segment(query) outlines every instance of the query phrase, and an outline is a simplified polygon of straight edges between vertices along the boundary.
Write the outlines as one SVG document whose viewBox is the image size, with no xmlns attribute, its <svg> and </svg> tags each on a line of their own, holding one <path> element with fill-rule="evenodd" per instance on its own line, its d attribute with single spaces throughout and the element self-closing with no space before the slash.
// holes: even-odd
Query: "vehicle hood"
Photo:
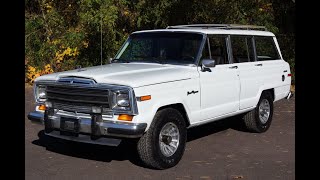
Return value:
<svg viewBox="0 0 320 180">
<path fill-rule="evenodd" d="M 49 74 L 38 77 L 34 82 L 45 80 L 53 80 L 55 81 L 62 77 L 74 76 L 94 79 L 98 83 L 105 83 L 110 84 L 125 85 L 133 87 L 138 87 L 180 80 L 184 80 L 198 77 L 199 75 L 196 67 L 162 64 L 140 63 L 113 63 L 111 64 L 78 69 L 56 73 Z"/>
</svg>

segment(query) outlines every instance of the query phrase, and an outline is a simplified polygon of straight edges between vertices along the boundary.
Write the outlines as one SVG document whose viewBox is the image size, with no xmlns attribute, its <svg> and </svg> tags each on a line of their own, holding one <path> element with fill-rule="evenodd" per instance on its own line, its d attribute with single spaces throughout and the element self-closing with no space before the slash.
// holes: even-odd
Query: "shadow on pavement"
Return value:
<svg viewBox="0 0 320 180">
<path fill-rule="evenodd" d="M 237 116 L 231 117 L 224 119 L 219 120 L 209 123 L 192 128 L 188 129 L 188 142 L 210 135 L 229 129 L 233 129 L 239 131 L 251 133 L 245 128 L 245 126 L 241 118 L 243 117 L 240 115 Z"/>
<path fill-rule="evenodd" d="M 100 145 L 83 143 L 70 141 L 56 138 L 45 135 L 43 130 L 38 133 L 39 139 L 32 142 L 33 144 L 44 147 L 49 151 L 69 156 L 80 158 L 105 162 L 111 162 L 112 160 L 121 161 L 128 160 L 132 163 L 139 166 L 143 166 L 139 159 L 133 143 L 122 143 L 116 147 Z"/>
<path fill-rule="evenodd" d="M 119 161 L 129 160 L 132 163 L 136 165 L 141 167 L 145 167 L 139 159 L 136 149 L 135 142 L 128 142 L 122 143 L 116 147 L 99 145 L 76 142 L 60 139 L 48 136 L 45 135 L 43 130 L 38 133 L 39 139 L 32 142 L 33 144 L 44 147 L 49 151 L 69 156 L 99 161 L 106 162 L 110 162 L 114 160 Z M 240 131 L 246 131 L 241 123 L 240 117 L 236 116 L 199 126 L 192 128 L 188 129 L 187 140 L 189 142 L 213 134 L 226 130 L 230 128 Z"/>
</svg>

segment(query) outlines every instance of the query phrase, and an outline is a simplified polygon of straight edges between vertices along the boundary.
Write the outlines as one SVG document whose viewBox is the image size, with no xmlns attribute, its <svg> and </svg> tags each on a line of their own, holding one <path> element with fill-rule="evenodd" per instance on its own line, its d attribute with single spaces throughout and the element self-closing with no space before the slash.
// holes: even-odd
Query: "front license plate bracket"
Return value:
<svg viewBox="0 0 320 180">
<path fill-rule="evenodd" d="M 61 117 L 60 120 L 60 130 L 65 132 L 78 133 L 79 133 L 79 119 L 65 117 Z"/>
</svg>

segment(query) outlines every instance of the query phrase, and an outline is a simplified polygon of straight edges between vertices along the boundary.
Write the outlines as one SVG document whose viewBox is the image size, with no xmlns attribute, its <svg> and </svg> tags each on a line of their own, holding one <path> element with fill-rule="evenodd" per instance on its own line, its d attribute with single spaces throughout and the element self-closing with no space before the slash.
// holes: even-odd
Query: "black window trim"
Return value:
<svg viewBox="0 0 320 180">
<path fill-rule="evenodd" d="M 251 40 L 252 42 L 253 50 L 254 58 L 254 62 L 257 62 L 258 60 L 256 52 L 255 40 L 255 36 L 252 36 Z"/>
<path fill-rule="evenodd" d="M 212 59 L 211 50 L 209 37 L 208 35 L 207 37 L 206 40 L 207 38 L 207 43 L 209 54 L 210 59 Z"/>
</svg>

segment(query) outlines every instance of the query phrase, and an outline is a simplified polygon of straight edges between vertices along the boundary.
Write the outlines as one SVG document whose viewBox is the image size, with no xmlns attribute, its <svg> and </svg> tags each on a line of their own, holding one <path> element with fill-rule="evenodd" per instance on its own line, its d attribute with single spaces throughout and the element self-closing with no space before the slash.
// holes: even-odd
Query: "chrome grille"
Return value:
<svg viewBox="0 0 320 180">
<path fill-rule="evenodd" d="M 90 113 L 91 111 L 91 107 L 94 106 L 100 106 L 104 108 L 109 108 L 109 90 L 105 89 L 100 89 L 87 87 L 73 86 L 53 86 L 49 85 L 46 89 L 47 97 L 48 101 L 52 102 L 54 106 L 54 108 L 69 111 L 75 111 L 79 112 Z"/>
<path fill-rule="evenodd" d="M 89 106 L 73 105 L 75 104 L 69 105 L 71 104 L 64 104 L 56 102 L 53 105 L 55 109 L 63 110 L 68 111 L 74 112 L 87 113 L 91 113 L 91 107 Z"/>
</svg>

